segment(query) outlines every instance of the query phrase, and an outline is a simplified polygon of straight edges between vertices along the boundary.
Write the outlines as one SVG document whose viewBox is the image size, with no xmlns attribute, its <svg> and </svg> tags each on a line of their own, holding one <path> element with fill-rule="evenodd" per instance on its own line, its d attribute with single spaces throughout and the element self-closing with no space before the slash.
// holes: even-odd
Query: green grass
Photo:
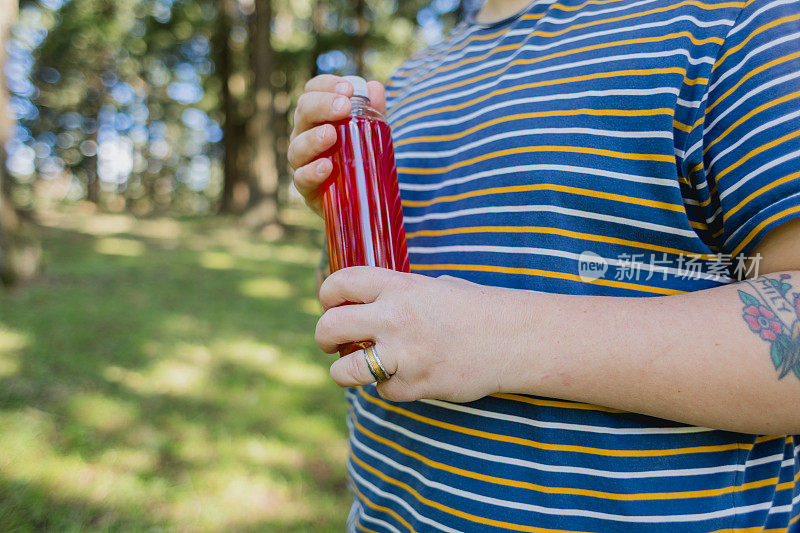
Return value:
<svg viewBox="0 0 800 533">
<path fill-rule="evenodd" d="M 0 296 L 0 531 L 51 531 L 342 531 L 349 504 L 344 467 L 346 456 L 345 404 L 341 390 L 330 381 L 327 368 L 331 360 L 314 345 L 313 330 L 320 311 L 314 295 L 314 269 L 319 253 L 314 237 L 301 244 L 286 239 L 270 242 L 247 235 L 223 219 L 171 220 L 136 220 L 128 216 L 63 213 L 49 216 L 41 233 L 46 267 L 44 279 Z"/>
</svg>

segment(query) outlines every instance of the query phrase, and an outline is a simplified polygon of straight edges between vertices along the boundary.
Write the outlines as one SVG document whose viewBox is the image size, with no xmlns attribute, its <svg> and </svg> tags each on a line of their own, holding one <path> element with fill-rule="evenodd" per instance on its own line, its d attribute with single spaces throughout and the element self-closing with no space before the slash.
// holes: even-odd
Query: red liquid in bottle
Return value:
<svg viewBox="0 0 800 533">
<path fill-rule="evenodd" d="M 381 115 L 369 107 L 366 99 L 354 97 L 351 118 L 332 123 L 337 133 L 337 144 L 325 154 L 332 159 L 333 172 L 323 186 L 322 201 L 326 226 L 327 242 L 331 272 L 351 266 L 376 266 L 404 272 L 410 272 L 397 174 L 390 128 Z M 353 343 L 340 349 L 341 357 L 363 347 Z"/>
</svg>

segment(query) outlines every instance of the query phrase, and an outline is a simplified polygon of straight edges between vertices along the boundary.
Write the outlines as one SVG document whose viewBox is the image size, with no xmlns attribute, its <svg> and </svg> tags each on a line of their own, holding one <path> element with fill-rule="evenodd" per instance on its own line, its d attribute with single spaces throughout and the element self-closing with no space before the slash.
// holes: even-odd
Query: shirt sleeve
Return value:
<svg viewBox="0 0 800 533">
<path fill-rule="evenodd" d="M 711 208 L 709 226 L 715 233 L 714 238 L 723 254 L 748 255 L 770 230 L 800 215 L 800 11 L 797 0 L 749 0 L 728 33 L 709 78 L 702 139 L 703 163 Z"/>
</svg>

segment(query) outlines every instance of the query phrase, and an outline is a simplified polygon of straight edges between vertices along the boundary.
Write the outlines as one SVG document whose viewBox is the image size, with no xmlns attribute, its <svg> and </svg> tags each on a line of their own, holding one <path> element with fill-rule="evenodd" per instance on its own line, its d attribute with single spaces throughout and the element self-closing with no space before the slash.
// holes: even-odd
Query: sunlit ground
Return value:
<svg viewBox="0 0 800 533">
<path fill-rule="evenodd" d="M 344 396 L 328 377 L 329 358 L 317 350 L 312 337 L 319 309 L 314 296 L 313 271 L 319 254 L 316 239 L 268 242 L 248 235 L 223 220 L 138 220 L 122 215 L 88 215 L 75 212 L 49 215 L 42 233 L 47 275 L 41 281 L 0 297 L 0 530 L 83 531 L 87 530 L 272 531 L 281 532 L 342 531 L 349 503 L 343 464 L 346 456 Z"/>
</svg>

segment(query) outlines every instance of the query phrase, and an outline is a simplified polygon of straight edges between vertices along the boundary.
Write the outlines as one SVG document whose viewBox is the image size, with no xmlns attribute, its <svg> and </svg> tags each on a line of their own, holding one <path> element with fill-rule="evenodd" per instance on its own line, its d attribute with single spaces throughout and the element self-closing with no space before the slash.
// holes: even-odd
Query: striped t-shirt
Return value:
<svg viewBox="0 0 800 533">
<path fill-rule="evenodd" d="M 448 274 L 486 285 L 555 293 L 653 297 L 698 290 L 730 282 L 740 254 L 749 254 L 768 231 L 800 214 L 800 0 L 539 0 L 517 16 L 493 25 L 461 24 L 444 41 L 404 64 L 387 87 L 412 271 L 435 276 Z M 595 531 L 625 532 L 800 531 L 800 436 L 742 434 L 706 429 L 591 405 L 518 394 L 497 394 L 465 405 L 433 400 L 394 404 L 381 398 L 373 385 L 348 391 L 350 439 L 349 473 L 356 499 L 350 528 L 366 532 Z M 687 323 L 684 336 L 704 325 Z M 764 364 L 770 364 L 765 343 Z"/>
</svg>

